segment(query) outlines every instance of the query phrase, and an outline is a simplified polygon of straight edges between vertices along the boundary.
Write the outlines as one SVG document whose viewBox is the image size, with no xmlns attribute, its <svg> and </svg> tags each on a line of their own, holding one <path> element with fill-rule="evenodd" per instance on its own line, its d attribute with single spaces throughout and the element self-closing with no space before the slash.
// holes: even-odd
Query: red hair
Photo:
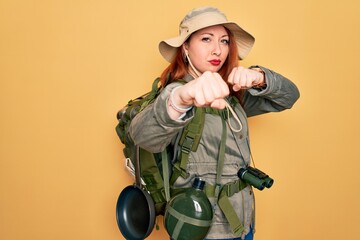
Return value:
<svg viewBox="0 0 360 240">
<path fill-rule="evenodd" d="M 178 47 L 175 57 L 168 67 L 163 71 L 160 77 L 160 81 L 162 86 L 164 86 L 172 82 L 183 78 L 188 72 L 188 64 L 185 59 L 182 47 Z M 233 69 L 239 65 L 237 46 L 235 38 L 233 34 L 226 27 L 225 29 L 229 36 L 229 53 L 227 58 L 222 67 L 218 72 L 224 80 L 226 82 L 230 73 Z M 245 90 L 241 90 L 235 93 L 232 89 L 232 85 L 231 87 L 229 84 L 230 94 L 236 96 L 242 103 L 242 99 L 244 91 Z M 190 36 L 187 41 L 192 37 Z"/>
</svg>

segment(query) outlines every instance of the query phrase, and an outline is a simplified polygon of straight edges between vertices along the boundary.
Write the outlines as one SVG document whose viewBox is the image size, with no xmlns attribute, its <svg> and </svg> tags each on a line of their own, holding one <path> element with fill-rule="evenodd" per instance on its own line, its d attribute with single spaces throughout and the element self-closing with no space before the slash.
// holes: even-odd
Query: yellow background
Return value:
<svg viewBox="0 0 360 240">
<path fill-rule="evenodd" d="M 257 240 L 350 239 L 358 239 L 360 207 L 359 106 L 360 10 L 358 0 L 331 1 L 323 0 L 291 1 L 287 0 L 257 1 L 158 1 L 86 0 L 0 0 L 0 226 L 0 240 L 122 239 L 115 220 L 115 205 L 119 192 L 133 181 L 124 168 L 121 144 L 115 133 L 116 113 L 128 100 L 148 91 L 152 82 L 167 64 L 158 53 L 157 45 L 159 41 L 176 35 L 178 23 L 191 8 L 210 4 L 216 6 L 254 35 L 257 39 L 253 50 L 242 64 L 246 66 L 253 64 L 264 65 L 292 79 L 301 90 L 301 97 L 292 110 L 250 118 L 252 152 L 257 166 L 275 178 L 275 184 L 270 190 L 256 191 Z M 168 239 L 161 225 L 162 230 L 153 232 L 149 239 Z"/>
</svg>

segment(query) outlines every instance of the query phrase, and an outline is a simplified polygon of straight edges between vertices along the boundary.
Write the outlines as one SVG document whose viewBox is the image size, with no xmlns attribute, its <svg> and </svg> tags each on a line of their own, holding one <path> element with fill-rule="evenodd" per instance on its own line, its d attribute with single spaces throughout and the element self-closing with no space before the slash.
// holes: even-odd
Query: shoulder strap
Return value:
<svg viewBox="0 0 360 240">
<path fill-rule="evenodd" d="M 173 173 L 170 182 L 172 186 L 176 180 L 180 176 L 186 178 L 187 176 L 186 168 L 190 152 L 192 151 L 196 151 L 199 144 L 203 129 L 204 125 L 205 117 L 205 109 L 197 107 L 195 110 L 194 117 L 191 122 L 187 125 L 183 131 L 179 141 L 179 145 L 181 149 L 179 160 L 174 164 Z"/>
<path fill-rule="evenodd" d="M 196 151 L 199 144 L 203 129 L 204 125 L 205 115 L 205 108 L 195 107 L 194 117 L 191 121 L 185 128 L 182 133 L 179 141 L 179 145 L 181 149 L 179 160 L 174 165 L 173 172 L 171 177 L 170 184 L 173 185 L 176 180 L 179 176 L 186 178 L 187 176 L 186 168 L 188 161 L 189 155 L 191 151 Z M 182 80 L 175 81 L 182 84 L 186 84 L 186 81 Z"/>
</svg>

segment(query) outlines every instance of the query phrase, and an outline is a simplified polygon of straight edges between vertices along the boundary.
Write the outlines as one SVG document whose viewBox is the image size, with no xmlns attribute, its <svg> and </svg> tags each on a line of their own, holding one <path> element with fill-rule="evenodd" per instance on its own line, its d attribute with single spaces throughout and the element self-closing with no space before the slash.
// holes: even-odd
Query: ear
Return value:
<svg viewBox="0 0 360 240">
<path fill-rule="evenodd" d="M 182 46 L 183 51 L 187 56 L 188 54 L 188 44 L 185 42 Z"/>
</svg>

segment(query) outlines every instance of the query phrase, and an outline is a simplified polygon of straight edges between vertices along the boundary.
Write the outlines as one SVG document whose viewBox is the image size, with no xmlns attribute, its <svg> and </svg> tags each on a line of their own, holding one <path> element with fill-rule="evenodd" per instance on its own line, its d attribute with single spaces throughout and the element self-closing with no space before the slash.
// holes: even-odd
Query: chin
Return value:
<svg viewBox="0 0 360 240">
<path fill-rule="evenodd" d="M 217 66 L 209 66 L 201 70 L 202 73 L 208 71 L 213 72 L 217 72 L 221 69 Z"/>
<path fill-rule="evenodd" d="M 212 67 L 210 71 L 215 72 L 217 72 L 222 68 L 218 66 L 213 66 L 215 67 Z"/>
</svg>

